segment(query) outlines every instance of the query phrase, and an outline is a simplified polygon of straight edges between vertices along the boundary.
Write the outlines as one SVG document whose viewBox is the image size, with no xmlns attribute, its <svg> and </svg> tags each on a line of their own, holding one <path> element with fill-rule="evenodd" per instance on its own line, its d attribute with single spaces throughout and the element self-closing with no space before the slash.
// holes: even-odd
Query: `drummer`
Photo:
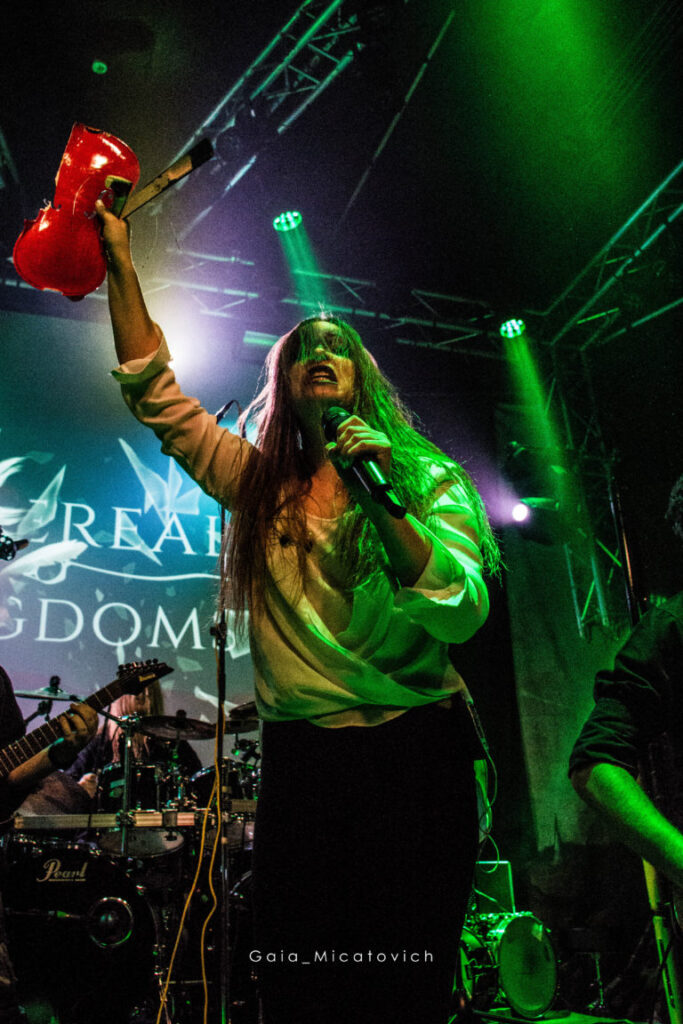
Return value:
<svg viewBox="0 0 683 1024">
<path fill-rule="evenodd" d="M 155 680 L 137 695 L 127 694 L 114 701 L 108 710 L 110 715 L 87 746 L 82 750 L 68 771 L 71 776 L 78 781 L 92 799 L 96 797 L 99 777 L 98 773 L 108 765 L 120 763 L 125 739 L 120 720 L 128 716 L 139 716 L 141 720 L 153 716 L 157 722 L 164 713 L 164 701 L 159 681 Z M 131 751 L 134 761 L 139 764 L 177 767 L 181 776 L 187 779 L 203 767 L 198 755 L 186 740 L 170 740 L 147 734 L 139 729 L 133 732 L 131 740 Z M 139 725 L 144 728 L 144 720 Z"/>
</svg>

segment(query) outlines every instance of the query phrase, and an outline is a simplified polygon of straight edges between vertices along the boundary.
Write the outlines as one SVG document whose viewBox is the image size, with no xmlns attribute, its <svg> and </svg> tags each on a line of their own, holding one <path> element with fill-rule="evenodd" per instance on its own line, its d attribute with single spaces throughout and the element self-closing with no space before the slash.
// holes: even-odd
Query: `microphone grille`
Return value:
<svg viewBox="0 0 683 1024">
<path fill-rule="evenodd" d="M 324 411 L 322 415 L 322 426 L 325 437 L 328 441 L 334 441 L 339 427 L 351 414 L 346 410 L 340 407 L 332 406 Z"/>
</svg>

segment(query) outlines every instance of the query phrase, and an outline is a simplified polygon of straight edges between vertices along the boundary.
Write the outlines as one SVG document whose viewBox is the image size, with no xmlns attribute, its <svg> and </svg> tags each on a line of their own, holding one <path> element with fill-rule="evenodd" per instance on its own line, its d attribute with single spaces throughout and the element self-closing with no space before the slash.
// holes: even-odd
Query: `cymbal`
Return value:
<svg viewBox="0 0 683 1024">
<path fill-rule="evenodd" d="M 213 738 L 215 734 L 215 724 L 210 723 L 177 714 L 176 716 L 145 716 L 141 718 L 138 727 L 140 732 L 162 739 L 177 741 L 181 739 L 190 740 L 207 740 Z"/>
<path fill-rule="evenodd" d="M 15 697 L 34 699 L 40 700 L 47 699 L 72 702 L 72 701 L 82 699 L 69 694 L 61 689 L 53 689 L 48 686 L 34 691 L 24 690 L 14 690 Z"/>
<path fill-rule="evenodd" d="M 259 720 L 256 711 L 256 706 L 255 702 L 247 702 L 232 709 L 226 717 L 225 733 L 238 733 L 254 731 L 259 728 Z"/>
</svg>

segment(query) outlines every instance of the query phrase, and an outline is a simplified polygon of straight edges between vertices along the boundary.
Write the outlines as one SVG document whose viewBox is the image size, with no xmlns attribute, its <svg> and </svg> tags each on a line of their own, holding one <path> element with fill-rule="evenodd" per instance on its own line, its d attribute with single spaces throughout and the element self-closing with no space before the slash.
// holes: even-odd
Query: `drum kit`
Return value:
<svg viewBox="0 0 683 1024">
<path fill-rule="evenodd" d="M 259 742 L 244 736 L 259 728 L 254 703 L 238 706 L 226 718 L 225 733 L 236 737 L 232 753 L 218 763 L 219 779 L 216 787 L 216 764 L 184 776 L 177 757 L 178 742 L 212 740 L 216 726 L 184 716 L 127 716 L 116 720 L 124 735 L 121 759 L 99 770 L 96 809 L 74 814 L 71 783 L 83 800 L 82 787 L 60 772 L 15 814 L 13 832 L 2 840 L 1 883 L 10 942 L 23 1000 L 33 1021 L 53 1020 L 59 1024 L 89 1024 L 93 1019 L 120 1024 L 193 1024 L 202 1018 L 206 999 L 209 1019 L 218 1019 L 222 997 L 218 980 L 228 961 L 231 1024 L 258 1024 L 259 1008 L 255 977 L 245 966 L 251 937 L 251 855 L 260 776 Z M 498 1009 L 528 1020 L 542 1017 L 555 999 L 558 965 L 548 932 L 532 913 L 476 913 L 472 907 L 463 928 L 454 986 L 454 996 L 461 1009 L 478 1012 L 491 1019 Z M 133 759 L 131 737 L 136 731 L 170 744 L 172 755 L 166 763 L 143 763 Z M 207 930 L 205 923 L 211 894 L 222 888 L 228 899 Z M 69 699 L 51 684 L 49 689 L 16 694 L 48 701 Z M 220 793 L 222 859 L 214 856 L 218 827 L 216 791 Z"/>
<path fill-rule="evenodd" d="M 23 1003 L 31 1020 L 78 1024 L 98 1020 L 120 1024 L 155 1024 L 163 991 L 166 995 L 161 1021 L 190 1024 L 202 1018 L 204 998 L 214 1012 L 218 1004 L 217 981 L 226 944 L 217 934 L 220 925 L 204 928 L 212 891 L 226 893 L 228 930 L 246 936 L 250 925 L 243 906 L 249 887 L 255 810 L 260 778 L 258 742 L 241 736 L 259 727 L 254 704 L 241 705 L 226 717 L 225 733 L 235 738 L 233 753 L 219 760 L 221 844 L 227 844 L 227 862 L 210 855 L 219 831 L 214 764 L 186 778 L 177 758 L 179 740 L 198 741 L 214 739 L 215 725 L 184 716 L 126 716 L 117 720 L 124 737 L 121 759 L 100 769 L 94 808 L 82 813 L 83 788 L 74 782 L 81 802 L 65 813 L 71 796 L 70 777 L 56 772 L 54 786 L 41 787 L 35 801 L 27 800 L 14 816 L 12 833 L 2 839 L 1 885 L 9 939 Z M 231 1022 L 255 1024 L 258 1012 L 254 979 L 230 968 Z M 172 755 L 166 764 L 143 764 L 133 759 L 131 738 L 136 731 L 168 743 Z M 49 693 L 21 691 L 16 695 L 48 700 L 72 699 L 53 690 Z"/>
</svg>

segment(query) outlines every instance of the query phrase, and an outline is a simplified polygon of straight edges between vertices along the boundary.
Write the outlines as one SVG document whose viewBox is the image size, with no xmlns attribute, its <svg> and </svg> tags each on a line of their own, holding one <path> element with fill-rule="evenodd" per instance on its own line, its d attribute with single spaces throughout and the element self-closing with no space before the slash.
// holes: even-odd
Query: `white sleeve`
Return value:
<svg viewBox="0 0 683 1024">
<path fill-rule="evenodd" d="M 405 610 L 411 619 L 421 624 L 428 633 L 437 639 L 450 643 L 463 642 L 470 638 L 485 621 L 489 610 L 488 594 L 483 577 L 483 562 L 479 546 L 478 520 L 462 483 L 452 483 L 437 490 L 431 513 L 430 527 L 417 523 L 418 528 L 433 543 L 430 557 L 421 575 L 412 587 L 401 588 L 395 596 L 395 604 Z"/>
<path fill-rule="evenodd" d="M 121 385 L 124 399 L 136 418 L 153 429 L 161 444 L 162 453 L 173 457 L 190 476 L 212 497 L 228 508 L 232 508 L 239 476 L 251 447 L 250 443 L 217 424 L 215 419 L 198 401 L 183 394 L 168 363 L 170 355 L 162 333 L 157 326 L 160 342 L 156 352 L 147 357 L 130 361 L 112 372 Z"/>
</svg>

